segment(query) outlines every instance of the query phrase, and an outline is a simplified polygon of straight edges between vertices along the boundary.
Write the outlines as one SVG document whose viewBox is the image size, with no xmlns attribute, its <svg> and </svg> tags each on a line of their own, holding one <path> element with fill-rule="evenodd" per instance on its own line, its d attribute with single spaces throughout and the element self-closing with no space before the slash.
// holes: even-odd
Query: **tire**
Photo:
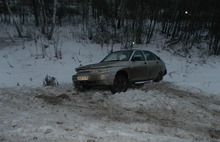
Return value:
<svg viewBox="0 0 220 142">
<path fill-rule="evenodd" d="M 121 75 L 117 75 L 119 76 L 116 76 L 113 84 L 110 89 L 113 94 L 117 93 L 118 91 L 118 93 L 122 92 L 126 92 L 128 87 L 128 81 L 127 77 Z"/>
<path fill-rule="evenodd" d="M 153 82 L 158 82 L 162 80 L 163 80 L 163 72 L 161 72 L 163 71 L 159 72 L 157 77 L 154 81 L 153 79 Z"/>
</svg>

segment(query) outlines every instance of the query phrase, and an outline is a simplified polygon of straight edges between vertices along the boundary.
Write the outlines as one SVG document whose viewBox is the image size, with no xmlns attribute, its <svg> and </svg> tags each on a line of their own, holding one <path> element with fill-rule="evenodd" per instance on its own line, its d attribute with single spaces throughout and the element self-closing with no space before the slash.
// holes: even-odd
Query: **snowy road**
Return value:
<svg viewBox="0 0 220 142">
<path fill-rule="evenodd" d="M 0 88 L 0 142 L 28 142 L 32 141 L 41 142 L 74 142 L 143 142 L 178 142 L 203 141 L 220 142 L 220 97 L 213 95 L 207 95 L 197 91 L 192 91 L 177 87 L 167 82 L 161 83 L 148 83 L 141 87 L 131 87 L 127 92 L 113 95 L 108 91 L 103 89 L 99 90 L 95 89 L 85 92 L 76 92 L 71 84 L 64 84 L 58 87 L 34 88 L 21 87 L 13 88 Z"/>
</svg>

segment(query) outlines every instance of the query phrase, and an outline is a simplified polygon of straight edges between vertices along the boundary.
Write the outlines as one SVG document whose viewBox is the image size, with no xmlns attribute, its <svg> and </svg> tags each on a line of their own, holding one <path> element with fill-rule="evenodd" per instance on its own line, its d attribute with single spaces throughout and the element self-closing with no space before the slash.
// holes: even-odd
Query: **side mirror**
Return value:
<svg viewBox="0 0 220 142">
<path fill-rule="evenodd" d="M 136 56 L 138 57 L 134 57 L 130 60 L 133 61 L 141 61 L 141 57 Z"/>
</svg>

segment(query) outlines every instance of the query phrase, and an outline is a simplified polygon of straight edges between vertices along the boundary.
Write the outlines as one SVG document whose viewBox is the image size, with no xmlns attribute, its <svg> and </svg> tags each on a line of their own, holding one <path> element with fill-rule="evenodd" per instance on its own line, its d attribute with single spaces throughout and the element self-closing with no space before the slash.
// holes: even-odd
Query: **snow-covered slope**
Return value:
<svg viewBox="0 0 220 142">
<path fill-rule="evenodd" d="M 30 40 L 16 45 L 9 45 L 0 49 L 0 137 L 0 141 L 5 142 L 12 142 L 17 141 L 28 142 L 33 141 L 40 142 L 44 141 L 49 142 L 57 141 L 62 142 L 70 142 L 74 141 L 81 142 L 171 142 L 220 141 L 220 132 L 219 128 L 220 114 L 220 82 L 219 78 L 220 64 L 220 57 L 208 57 L 198 58 L 198 56 L 184 57 L 176 56 L 170 52 L 154 46 L 150 45 L 136 47 L 152 51 L 161 57 L 165 62 L 169 73 L 164 77 L 164 81 L 157 83 L 148 82 L 142 87 L 138 86 L 129 88 L 127 92 L 113 95 L 109 91 L 104 88 L 95 89 L 85 92 L 76 92 L 72 85 L 71 77 L 75 72 L 75 68 L 82 65 L 98 62 L 107 55 L 112 47 L 101 47 L 95 44 L 85 44 L 72 41 L 63 41 L 61 49 L 62 53 L 62 59 L 58 59 L 54 58 L 53 46 L 46 49 L 47 56 L 43 58 L 39 55 L 41 47 Z M 55 76 L 61 85 L 56 87 L 42 87 L 44 79 L 46 75 Z M 114 49 L 119 50 L 120 46 L 115 44 Z"/>
<path fill-rule="evenodd" d="M 100 45 L 94 44 L 84 43 L 80 43 L 73 41 L 63 41 L 59 46 L 61 49 L 62 55 L 62 59 L 58 59 L 54 58 L 54 51 L 53 44 L 49 44 L 50 46 L 46 50 L 46 57 L 39 56 L 39 53 L 42 53 L 40 44 L 36 45 L 34 42 L 30 41 L 23 42 L 18 45 L 14 46 L 4 47 L 0 49 L 0 87 L 11 87 L 19 85 L 22 86 L 28 86 L 35 87 L 42 86 L 44 77 L 48 75 L 56 77 L 59 83 L 71 83 L 71 77 L 75 72 L 75 68 L 81 65 L 84 65 L 101 61 L 110 51 L 111 47 L 107 46 L 102 48 Z M 219 78 L 220 64 L 220 57 L 207 57 L 199 58 L 196 54 L 192 56 L 188 57 L 182 57 L 173 54 L 167 51 L 157 47 L 153 45 L 146 45 L 142 46 L 136 46 L 136 47 L 152 51 L 161 57 L 165 62 L 168 70 L 168 74 L 164 78 L 165 81 L 173 82 L 178 85 L 188 88 L 209 93 L 220 94 L 220 82 Z M 120 50 L 120 45 L 115 45 L 113 50 Z"/>
</svg>

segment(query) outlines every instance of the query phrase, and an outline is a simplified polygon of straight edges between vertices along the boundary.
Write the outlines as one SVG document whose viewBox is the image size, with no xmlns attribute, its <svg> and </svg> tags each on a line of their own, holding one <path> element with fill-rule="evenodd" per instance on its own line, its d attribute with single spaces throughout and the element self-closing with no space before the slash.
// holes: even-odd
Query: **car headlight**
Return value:
<svg viewBox="0 0 220 142">
<path fill-rule="evenodd" d="M 101 68 L 97 69 L 92 69 L 92 73 L 103 73 L 108 72 L 108 68 Z"/>
</svg>

